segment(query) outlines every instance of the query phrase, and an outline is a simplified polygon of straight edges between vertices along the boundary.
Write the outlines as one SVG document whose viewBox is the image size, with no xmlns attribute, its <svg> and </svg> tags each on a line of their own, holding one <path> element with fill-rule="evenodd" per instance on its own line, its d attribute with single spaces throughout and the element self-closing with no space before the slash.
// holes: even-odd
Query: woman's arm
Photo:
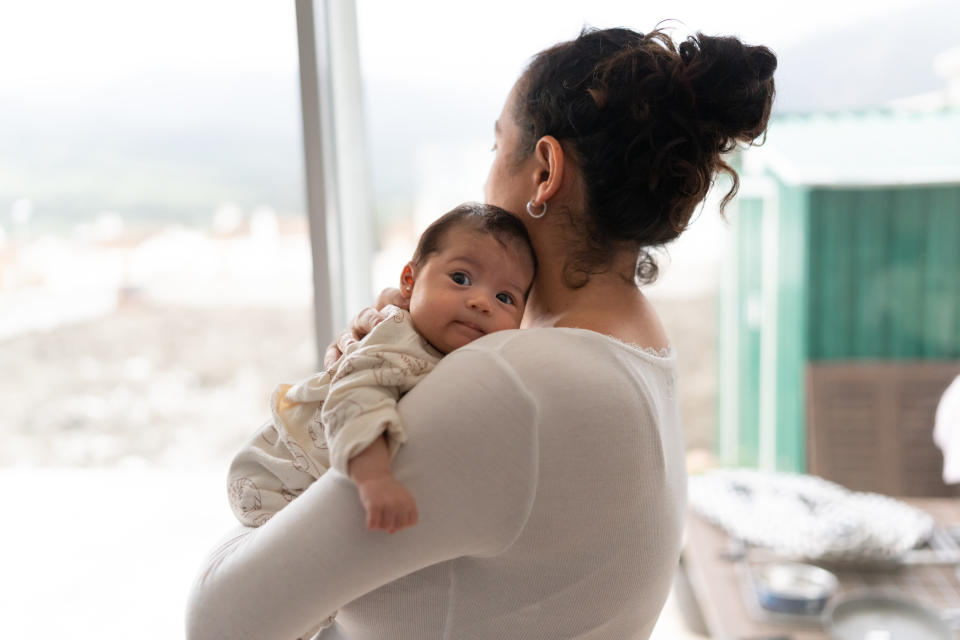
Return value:
<svg viewBox="0 0 960 640">
<path fill-rule="evenodd" d="M 188 640 L 227 639 L 290 640 L 314 626 L 326 614 L 387 583 L 432 564 L 463 556 L 492 556 L 506 549 L 521 532 L 532 505 L 537 471 L 536 407 L 511 368 L 493 353 L 468 348 L 450 355 L 400 402 L 400 412 L 410 438 L 394 459 L 394 474 L 415 496 L 421 513 L 419 525 L 395 534 L 364 530 L 364 512 L 353 483 L 340 473 L 328 472 L 264 526 L 250 532 L 226 552 L 215 556 L 198 580 L 188 606 Z"/>
</svg>

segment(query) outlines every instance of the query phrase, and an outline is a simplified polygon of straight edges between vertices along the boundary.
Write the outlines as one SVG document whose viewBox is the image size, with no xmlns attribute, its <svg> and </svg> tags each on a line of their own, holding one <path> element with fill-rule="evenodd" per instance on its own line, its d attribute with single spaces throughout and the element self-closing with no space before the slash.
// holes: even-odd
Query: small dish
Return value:
<svg viewBox="0 0 960 640">
<path fill-rule="evenodd" d="M 795 563 L 779 563 L 769 565 L 759 572 L 756 583 L 759 600 L 762 607 L 770 611 L 795 614 L 820 614 L 830 597 L 836 592 L 838 585 L 837 579 L 832 573 L 814 565 Z"/>
</svg>

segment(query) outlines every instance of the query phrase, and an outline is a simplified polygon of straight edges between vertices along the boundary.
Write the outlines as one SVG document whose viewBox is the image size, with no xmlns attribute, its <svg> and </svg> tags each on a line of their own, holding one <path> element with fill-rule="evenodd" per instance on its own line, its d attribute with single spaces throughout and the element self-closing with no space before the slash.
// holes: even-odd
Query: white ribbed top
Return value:
<svg viewBox="0 0 960 640">
<path fill-rule="evenodd" d="M 395 474 L 417 498 L 421 522 L 395 535 L 363 530 L 364 514 L 353 485 L 340 473 L 327 473 L 262 528 L 249 530 L 216 552 L 202 574 L 188 607 L 189 640 L 212 638 L 292 640 L 338 608 L 335 626 L 323 632 L 322 640 L 523 639 L 534 640 L 648 638 L 664 602 L 679 555 L 685 496 L 684 454 L 677 407 L 675 361 L 586 330 L 553 328 L 498 332 L 453 352 L 400 402 L 400 413 L 410 437 L 393 462 Z"/>
</svg>

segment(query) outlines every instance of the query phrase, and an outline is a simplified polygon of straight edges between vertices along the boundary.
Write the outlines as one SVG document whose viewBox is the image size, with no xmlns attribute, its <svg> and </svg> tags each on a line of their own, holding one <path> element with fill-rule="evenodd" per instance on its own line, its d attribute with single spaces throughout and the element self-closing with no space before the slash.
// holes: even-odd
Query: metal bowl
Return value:
<svg viewBox="0 0 960 640">
<path fill-rule="evenodd" d="M 952 640 L 954 636 L 950 625 L 936 612 L 918 603 L 896 594 L 873 591 L 845 595 L 834 603 L 824 615 L 825 626 L 834 640 Z"/>
<path fill-rule="evenodd" d="M 796 563 L 770 564 L 759 573 L 756 586 L 761 606 L 770 611 L 795 614 L 820 614 L 830 597 L 836 592 L 838 585 L 837 579 L 832 573 L 814 565 Z"/>
</svg>

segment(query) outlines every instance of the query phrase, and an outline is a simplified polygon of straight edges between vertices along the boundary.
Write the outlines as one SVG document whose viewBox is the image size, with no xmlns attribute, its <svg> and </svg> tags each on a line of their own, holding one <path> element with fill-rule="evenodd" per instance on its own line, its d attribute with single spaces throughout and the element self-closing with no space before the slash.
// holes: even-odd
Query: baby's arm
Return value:
<svg viewBox="0 0 960 640">
<path fill-rule="evenodd" d="M 418 514 L 415 500 L 408 490 L 394 478 L 391 468 L 390 455 L 385 435 L 381 436 L 360 453 L 350 460 L 348 466 L 349 476 L 358 487 L 360 498 L 366 512 L 367 528 L 371 530 L 380 529 L 393 533 L 415 524 L 418 518 Z"/>
<path fill-rule="evenodd" d="M 390 460 L 406 437 L 397 410 L 397 400 L 428 373 L 439 359 L 439 354 L 433 355 L 425 350 L 423 340 L 398 311 L 376 327 L 358 348 L 344 357 L 332 379 L 328 396 L 322 410 L 323 427 L 330 454 L 330 465 L 354 480 L 367 513 L 368 528 L 395 531 L 417 522 L 417 510 L 413 498 L 407 490 L 394 479 L 390 469 Z"/>
</svg>

